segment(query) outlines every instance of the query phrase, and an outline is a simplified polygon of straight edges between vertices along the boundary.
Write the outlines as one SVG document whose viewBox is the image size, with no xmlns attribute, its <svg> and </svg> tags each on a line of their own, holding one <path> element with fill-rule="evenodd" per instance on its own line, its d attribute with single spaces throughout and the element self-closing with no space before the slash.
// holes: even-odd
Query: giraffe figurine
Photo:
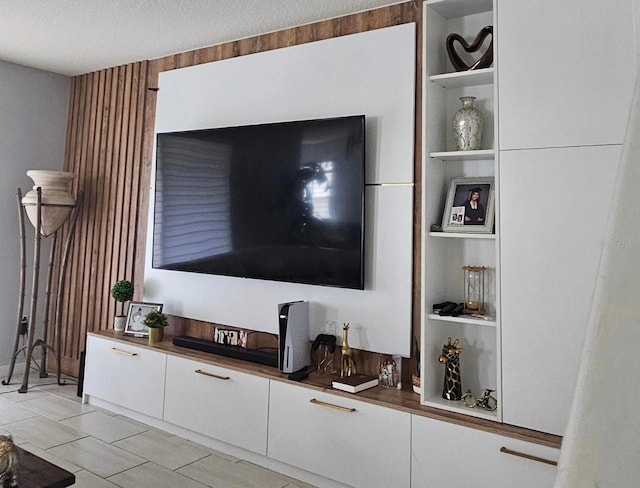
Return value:
<svg viewBox="0 0 640 488">
<path fill-rule="evenodd" d="M 354 356 L 353 352 L 348 343 L 348 337 L 349 323 L 344 323 L 343 328 L 343 340 L 341 352 L 342 356 L 341 367 L 341 377 L 351 376 L 351 375 L 356 373 L 356 368 L 354 360 Z"/>
<path fill-rule="evenodd" d="M 463 351 L 459 346 L 460 341 L 457 338 L 452 344 L 452 340 L 449 336 L 448 343 L 443 346 L 442 353 L 439 358 L 439 362 L 445 365 L 445 373 L 442 397 L 448 400 L 460 400 L 462 397 L 462 389 L 459 356 Z"/>
</svg>

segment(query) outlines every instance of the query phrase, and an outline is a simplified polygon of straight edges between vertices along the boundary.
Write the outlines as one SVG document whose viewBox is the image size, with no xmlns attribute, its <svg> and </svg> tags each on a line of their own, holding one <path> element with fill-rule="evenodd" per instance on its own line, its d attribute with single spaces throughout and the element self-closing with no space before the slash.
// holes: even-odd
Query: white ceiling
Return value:
<svg viewBox="0 0 640 488">
<path fill-rule="evenodd" d="M 71 76 L 147 59 L 151 59 L 275 31 L 391 4 L 403 3 L 396 0 L 3 0 L 0 3 L 0 60 Z"/>
</svg>

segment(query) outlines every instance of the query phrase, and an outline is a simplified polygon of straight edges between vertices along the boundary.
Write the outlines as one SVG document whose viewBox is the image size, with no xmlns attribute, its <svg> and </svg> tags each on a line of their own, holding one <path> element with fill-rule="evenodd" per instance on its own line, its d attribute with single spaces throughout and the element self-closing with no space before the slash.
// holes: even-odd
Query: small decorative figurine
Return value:
<svg viewBox="0 0 640 488">
<path fill-rule="evenodd" d="M 341 372 L 341 377 L 351 376 L 351 375 L 356 373 L 356 368 L 353 356 L 353 352 L 348 343 L 348 337 L 349 323 L 344 323 L 343 328 L 343 340 L 341 352 L 342 353 Z"/>
<path fill-rule="evenodd" d="M 401 368 L 402 360 L 401 356 L 395 355 L 388 355 L 384 354 L 379 357 L 380 362 L 379 367 L 379 379 L 382 386 L 398 389 L 402 389 L 401 374 Z"/>
<path fill-rule="evenodd" d="M 13 488 L 18 486 L 17 474 L 18 466 L 18 455 L 14 448 L 13 440 L 11 436 L 0 436 L 0 487 L 4 488 L 9 487 Z"/>
<path fill-rule="evenodd" d="M 459 338 L 453 342 L 449 336 L 448 343 L 443 346 L 442 353 L 439 358 L 439 362 L 445 365 L 445 371 L 443 391 L 443 398 L 456 401 L 462 399 L 462 389 L 460 368 L 459 361 L 459 355 L 464 351 L 459 347 Z"/>
</svg>

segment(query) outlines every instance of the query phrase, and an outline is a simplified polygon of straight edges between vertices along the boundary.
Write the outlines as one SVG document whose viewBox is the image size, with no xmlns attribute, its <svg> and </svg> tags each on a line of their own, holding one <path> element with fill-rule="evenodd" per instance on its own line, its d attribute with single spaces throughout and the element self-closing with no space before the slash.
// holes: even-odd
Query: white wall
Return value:
<svg viewBox="0 0 640 488">
<path fill-rule="evenodd" d="M 350 322 L 350 344 L 354 347 L 374 351 L 409 355 L 411 339 L 413 189 L 410 185 L 413 180 L 415 83 L 415 23 L 397 26 L 160 73 L 155 131 L 161 132 L 366 114 L 366 173 L 365 290 L 352 290 L 161 270 L 151 268 L 151 243 L 147 242 L 147 261 L 145 269 L 145 300 L 164 304 L 170 314 L 250 329 L 278 333 L 277 304 L 293 300 L 310 300 L 311 337 L 331 330 L 322 330 L 327 321 L 335 321 L 340 337 L 342 322 Z M 407 186 L 377 186 L 381 183 L 401 183 Z"/>
<path fill-rule="evenodd" d="M 63 168 L 70 82 L 68 77 L 0 61 L 0 166 L 2 173 L 0 180 L 0 290 L 0 366 L 8 365 L 11 359 L 16 327 L 20 253 L 19 244 L 18 213 L 15 194 L 19 186 L 25 194 L 34 183 L 25 175 L 28 169 L 46 169 L 59 170 Z M 31 269 L 31 240 L 33 236 L 32 227 L 26 223 L 28 268 Z M 48 256 L 48 242 L 44 241 L 43 256 Z M 30 295 L 30 276 L 27 281 L 27 294 Z M 44 285 L 40 286 L 40 296 L 44 298 Z M 25 312 L 29 309 L 27 301 Z"/>
</svg>

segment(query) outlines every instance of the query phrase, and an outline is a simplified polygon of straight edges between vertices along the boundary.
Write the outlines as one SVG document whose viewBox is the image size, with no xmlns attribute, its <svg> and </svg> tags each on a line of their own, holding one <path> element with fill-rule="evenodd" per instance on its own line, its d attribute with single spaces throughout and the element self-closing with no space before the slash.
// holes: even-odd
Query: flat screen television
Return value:
<svg viewBox="0 0 640 488">
<path fill-rule="evenodd" d="M 364 210 L 365 116 L 359 115 L 343 117 L 162 133 L 157 133 L 153 248 L 152 263 L 153 268 L 358 289 L 364 289 Z"/>
</svg>

